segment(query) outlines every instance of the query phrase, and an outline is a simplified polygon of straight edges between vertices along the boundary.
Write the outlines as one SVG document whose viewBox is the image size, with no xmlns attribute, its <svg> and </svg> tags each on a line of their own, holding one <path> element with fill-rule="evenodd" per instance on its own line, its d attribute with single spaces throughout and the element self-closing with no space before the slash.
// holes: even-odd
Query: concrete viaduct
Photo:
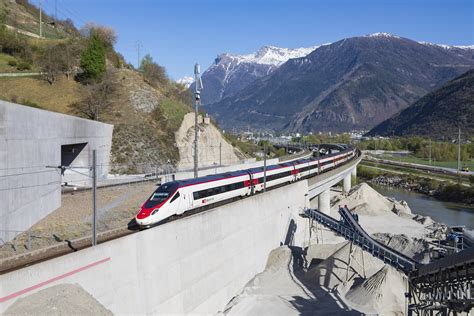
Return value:
<svg viewBox="0 0 474 316">
<path fill-rule="evenodd" d="M 260 194 L 173 221 L 150 229 L 135 233 L 88 248 L 0 275 L 0 315 L 18 299 L 46 288 L 60 284 L 79 285 L 115 314 L 214 314 L 223 310 L 228 302 L 241 291 L 247 282 L 264 269 L 270 251 L 284 244 L 305 247 L 309 244 L 309 221 L 299 215 L 312 199 L 318 198 L 320 211 L 329 212 L 329 188 L 341 181 L 346 192 L 351 188 L 351 174 L 355 176 L 357 164 L 361 161 L 359 157 L 348 163 L 326 173 Z"/>
</svg>

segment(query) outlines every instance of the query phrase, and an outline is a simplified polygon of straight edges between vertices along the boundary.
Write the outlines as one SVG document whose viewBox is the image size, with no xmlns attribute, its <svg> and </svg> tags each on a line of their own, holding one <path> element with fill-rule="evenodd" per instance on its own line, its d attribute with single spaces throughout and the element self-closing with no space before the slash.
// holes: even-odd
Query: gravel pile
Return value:
<svg viewBox="0 0 474 316">
<path fill-rule="evenodd" d="M 114 315 L 99 302 L 79 285 L 67 284 L 60 284 L 39 291 L 23 298 L 19 299 L 7 309 L 4 315 L 46 315 L 50 316 L 63 315 Z"/>
</svg>

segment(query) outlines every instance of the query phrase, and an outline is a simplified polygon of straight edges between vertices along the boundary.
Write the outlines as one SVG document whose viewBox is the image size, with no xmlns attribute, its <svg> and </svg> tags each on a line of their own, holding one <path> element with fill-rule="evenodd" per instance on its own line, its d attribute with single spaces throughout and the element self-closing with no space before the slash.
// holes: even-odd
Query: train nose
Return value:
<svg viewBox="0 0 474 316">
<path fill-rule="evenodd" d="M 145 209 L 143 207 L 135 217 L 135 221 L 140 225 L 144 226 L 149 225 L 154 221 L 153 215 L 158 212 L 159 209 L 157 208 L 152 210 L 150 209 Z"/>
<path fill-rule="evenodd" d="M 137 219 L 144 219 L 150 215 L 149 212 L 148 212 L 144 210 L 140 210 L 140 211 L 136 216 Z"/>
</svg>

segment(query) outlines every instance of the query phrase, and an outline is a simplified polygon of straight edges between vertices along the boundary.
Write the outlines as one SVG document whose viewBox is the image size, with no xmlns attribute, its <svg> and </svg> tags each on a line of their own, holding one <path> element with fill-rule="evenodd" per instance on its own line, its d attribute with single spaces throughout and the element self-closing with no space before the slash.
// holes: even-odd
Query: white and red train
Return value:
<svg viewBox="0 0 474 316">
<path fill-rule="evenodd" d="M 264 171 L 263 167 L 206 176 L 198 178 L 170 182 L 163 184 L 144 202 L 135 218 L 136 222 L 141 226 L 146 227 L 159 222 L 173 215 L 180 215 L 187 211 L 226 200 L 251 195 L 264 190 Z M 309 158 L 268 166 L 266 170 L 266 187 L 270 188 L 281 184 L 294 182 L 312 175 L 325 172 L 353 158 L 356 154 L 356 150 L 351 147 L 339 152 L 318 158 Z"/>
</svg>

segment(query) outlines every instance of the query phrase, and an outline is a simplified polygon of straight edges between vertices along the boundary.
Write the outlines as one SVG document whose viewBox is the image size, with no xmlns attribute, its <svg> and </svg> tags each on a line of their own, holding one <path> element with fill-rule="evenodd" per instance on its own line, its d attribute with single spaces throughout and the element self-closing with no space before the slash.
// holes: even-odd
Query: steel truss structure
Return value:
<svg viewBox="0 0 474 316">
<path fill-rule="evenodd" d="M 394 250 L 373 238 L 359 225 L 357 215 L 353 213 L 346 206 L 339 207 L 340 221 L 314 209 L 304 209 L 304 215 L 330 229 L 347 240 L 356 245 L 373 256 L 380 259 L 400 271 L 404 272 L 408 276 L 409 290 L 405 295 L 409 300 L 408 315 L 455 315 L 459 313 L 468 313 L 474 305 L 474 248 L 470 248 L 428 264 L 422 264 Z"/>
</svg>

